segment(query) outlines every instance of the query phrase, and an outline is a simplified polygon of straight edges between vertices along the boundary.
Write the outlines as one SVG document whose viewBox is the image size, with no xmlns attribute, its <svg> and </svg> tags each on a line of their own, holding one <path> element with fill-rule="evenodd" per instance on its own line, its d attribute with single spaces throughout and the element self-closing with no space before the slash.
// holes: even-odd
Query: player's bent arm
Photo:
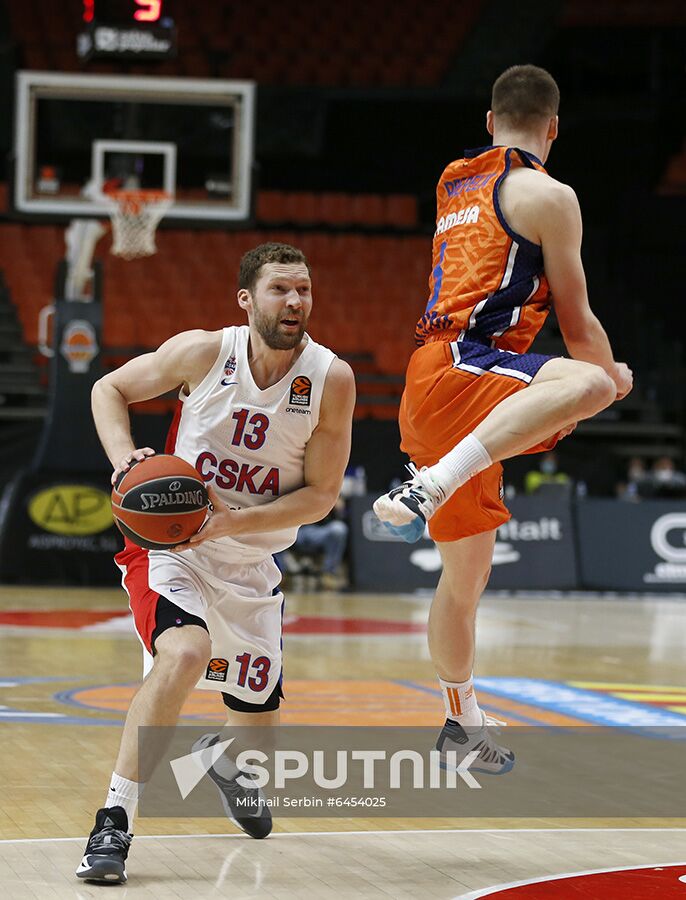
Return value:
<svg viewBox="0 0 686 900">
<path fill-rule="evenodd" d="M 572 358 L 600 365 L 616 382 L 618 375 L 610 344 L 605 330 L 590 308 L 581 254 L 582 225 L 580 209 L 574 191 L 566 185 L 555 183 L 546 191 L 545 200 L 538 208 L 538 228 L 543 251 L 545 273 L 550 285 L 558 320 L 566 346 Z"/>
<path fill-rule="evenodd" d="M 130 404 L 159 396 L 182 385 L 189 391 L 199 383 L 215 361 L 221 343 L 221 332 L 209 332 L 195 330 L 182 333 L 171 338 L 154 351 L 135 358 L 97 381 L 93 388 L 91 398 L 93 416 L 98 434 L 107 455 L 114 468 L 126 470 L 127 466 L 118 465 L 128 456 L 139 458 L 153 453 L 137 452 L 131 435 L 128 408 Z"/>
<path fill-rule="evenodd" d="M 202 530 L 189 541 L 190 546 L 223 536 L 267 532 L 317 522 L 329 513 L 337 501 L 350 453 L 353 408 L 355 403 L 355 384 L 353 372 L 347 363 L 336 358 L 329 369 L 323 393 L 318 424 L 306 446 L 304 464 L 304 486 L 269 503 L 236 511 L 228 509 L 212 488 L 208 489 L 216 511 Z"/>
</svg>

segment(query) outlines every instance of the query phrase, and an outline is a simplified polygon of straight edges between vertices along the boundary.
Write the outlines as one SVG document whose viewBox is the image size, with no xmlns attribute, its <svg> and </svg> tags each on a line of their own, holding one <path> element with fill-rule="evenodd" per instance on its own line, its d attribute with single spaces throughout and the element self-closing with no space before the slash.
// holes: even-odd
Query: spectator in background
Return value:
<svg viewBox="0 0 686 900">
<path fill-rule="evenodd" d="M 300 564 L 300 557 L 321 557 L 321 563 L 317 568 L 318 586 L 330 590 L 339 590 L 347 585 L 347 580 L 342 571 L 342 563 L 347 546 L 348 530 L 345 502 L 340 495 L 334 507 L 328 515 L 318 523 L 300 526 L 296 540 L 290 550 L 278 555 L 277 563 L 281 569 L 289 574 L 300 574 L 303 570 Z"/>
<path fill-rule="evenodd" d="M 648 475 L 644 462 L 640 457 L 631 457 L 627 465 L 626 480 L 618 483 L 615 489 L 615 493 L 618 498 L 626 501 L 635 502 L 641 499 L 641 485 L 645 482 Z"/>
<path fill-rule="evenodd" d="M 638 457 L 632 457 L 629 461 L 627 467 L 627 481 L 628 485 L 634 485 L 637 491 L 640 484 L 646 479 L 647 475 L 645 464 L 642 458 Z"/>
<path fill-rule="evenodd" d="M 677 469 L 673 459 L 667 456 L 662 456 L 654 461 L 649 477 L 645 480 L 650 489 L 650 493 L 641 493 L 645 496 L 651 496 L 657 498 L 686 498 L 686 475 Z"/>
<path fill-rule="evenodd" d="M 538 469 L 527 472 L 525 476 L 525 492 L 528 494 L 534 494 L 540 489 L 542 485 L 571 485 L 571 478 L 565 473 L 558 471 L 558 465 L 556 453 L 551 451 L 541 455 Z"/>
<path fill-rule="evenodd" d="M 681 499 L 686 498 L 686 474 L 678 470 L 673 459 L 667 456 L 662 456 L 655 460 L 649 472 L 647 471 L 642 459 L 636 456 L 630 459 L 627 468 L 627 480 L 617 485 L 616 494 L 620 499 L 634 501 L 645 499 L 663 498 L 668 499 Z"/>
</svg>

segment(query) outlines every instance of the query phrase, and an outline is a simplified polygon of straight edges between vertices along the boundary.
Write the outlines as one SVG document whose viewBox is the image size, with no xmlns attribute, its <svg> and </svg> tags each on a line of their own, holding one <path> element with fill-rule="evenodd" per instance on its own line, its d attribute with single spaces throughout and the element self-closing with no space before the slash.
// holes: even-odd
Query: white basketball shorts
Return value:
<svg viewBox="0 0 686 900">
<path fill-rule="evenodd" d="M 272 557 L 254 564 L 219 563 L 215 557 L 208 558 L 200 548 L 178 554 L 165 551 L 147 551 L 127 542 L 127 547 L 114 559 L 122 572 L 122 583 L 127 592 L 137 632 L 144 647 L 144 676 L 153 665 L 153 640 L 159 596 L 163 597 L 181 609 L 205 622 L 212 642 L 212 656 L 205 674 L 198 683 L 198 688 L 221 691 L 249 704 L 260 704 L 266 701 L 280 682 L 282 666 L 282 624 L 283 594 L 277 589 L 282 576 Z"/>
</svg>

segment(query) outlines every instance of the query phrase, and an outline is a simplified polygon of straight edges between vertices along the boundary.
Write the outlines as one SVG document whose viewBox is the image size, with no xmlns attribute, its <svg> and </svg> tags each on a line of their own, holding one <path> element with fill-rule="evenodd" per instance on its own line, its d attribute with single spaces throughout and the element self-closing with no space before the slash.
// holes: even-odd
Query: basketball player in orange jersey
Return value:
<svg viewBox="0 0 686 900">
<path fill-rule="evenodd" d="M 627 395 L 632 387 L 632 373 L 625 364 L 615 362 L 607 335 L 590 308 L 580 254 L 582 223 L 575 191 L 550 177 L 543 167 L 558 131 L 559 88 L 544 69 L 526 65 L 509 68 L 496 80 L 486 124 L 494 145 L 470 151 L 447 167 L 437 186 L 437 219 L 428 305 L 416 329 L 418 347 L 410 361 L 400 411 L 401 446 L 416 464 L 410 467 L 413 478 L 375 501 L 374 512 L 389 529 L 411 543 L 423 535 L 426 523 L 442 557 L 443 569 L 429 617 L 429 645 L 445 703 L 447 718 L 437 749 L 479 750 L 471 769 L 500 774 L 513 768 L 514 754 L 495 744 L 485 726 L 490 723 L 480 709 L 473 685 L 473 671 L 476 608 L 489 575 L 497 528 L 510 517 L 503 500 L 501 459 L 551 448 L 578 423 Z M 556 358 L 527 352 L 553 304 L 570 358 Z"/>
<path fill-rule="evenodd" d="M 139 770 L 138 726 L 173 726 L 187 697 L 195 687 L 221 692 L 231 725 L 277 725 L 281 692 L 281 638 L 283 597 L 278 589 L 280 574 L 272 556 L 294 543 L 299 525 L 319 521 L 336 504 L 349 455 L 355 390 L 352 369 L 305 333 L 312 305 L 310 266 L 302 252 L 288 245 L 269 243 L 248 251 L 240 262 L 238 304 L 247 313 L 248 326 L 184 332 L 166 341 L 159 349 L 131 361 L 99 381 L 93 390 L 93 411 L 98 433 L 114 470 L 112 481 L 155 451 L 136 447 L 130 428 L 128 405 L 180 388 L 180 402 L 166 449 L 195 466 L 206 482 L 214 511 L 200 533 L 174 551 L 144 550 L 128 542 L 117 558 L 149 672 L 129 708 L 105 806 L 99 811 L 77 876 L 102 883 L 126 881 L 125 866 L 138 799 L 149 772 Z M 224 755 L 209 768 L 228 816 L 252 837 L 263 838 L 272 830 L 268 806 L 257 802 L 258 790 L 241 786 L 236 766 Z M 217 735 L 205 735 L 193 749 L 211 755 Z M 156 759 L 144 760 L 151 770 Z"/>
</svg>

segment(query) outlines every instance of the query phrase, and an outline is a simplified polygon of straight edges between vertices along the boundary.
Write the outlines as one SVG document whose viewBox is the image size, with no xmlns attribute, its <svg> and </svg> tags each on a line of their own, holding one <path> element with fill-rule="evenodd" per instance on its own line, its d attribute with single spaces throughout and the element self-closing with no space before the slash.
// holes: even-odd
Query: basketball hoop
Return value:
<svg viewBox="0 0 686 900">
<path fill-rule="evenodd" d="M 109 190 L 105 188 L 102 193 L 102 199 L 106 206 L 112 223 L 113 241 L 111 250 L 113 254 L 129 260 L 156 254 L 155 233 L 159 223 L 173 203 L 173 197 L 164 190 L 130 190 L 125 189 Z"/>
</svg>

